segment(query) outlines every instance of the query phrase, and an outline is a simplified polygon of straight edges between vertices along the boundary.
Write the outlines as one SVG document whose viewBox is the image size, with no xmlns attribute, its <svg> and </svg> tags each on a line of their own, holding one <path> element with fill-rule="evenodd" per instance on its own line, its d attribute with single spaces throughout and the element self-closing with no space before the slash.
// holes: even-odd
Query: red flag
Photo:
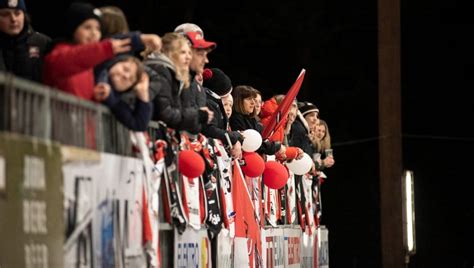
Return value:
<svg viewBox="0 0 474 268">
<path fill-rule="evenodd" d="M 293 84 L 278 107 L 277 111 L 273 114 L 270 120 L 268 125 L 266 125 L 263 131 L 262 136 L 263 139 L 266 139 L 271 136 L 274 131 L 280 127 L 283 121 L 282 119 L 287 117 L 291 106 L 297 95 L 304 79 L 305 73 L 305 69 L 302 70 L 294 84 Z"/>
<path fill-rule="evenodd" d="M 153 234 L 152 229 L 151 218 L 150 220 L 149 210 L 146 192 L 144 188 L 143 187 L 142 196 L 142 203 L 143 201 L 142 208 L 142 212 L 143 236 L 143 243 L 144 245 L 150 242 L 151 243 L 153 239 L 152 238 Z"/>
<path fill-rule="evenodd" d="M 251 248 L 256 247 L 260 257 L 262 253 L 261 249 L 260 227 L 255 216 L 255 211 L 246 183 L 238 162 L 234 162 L 232 188 L 232 198 L 234 202 L 235 218 L 235 236 L 249 238 L 252 242 Z"/>
</svg>

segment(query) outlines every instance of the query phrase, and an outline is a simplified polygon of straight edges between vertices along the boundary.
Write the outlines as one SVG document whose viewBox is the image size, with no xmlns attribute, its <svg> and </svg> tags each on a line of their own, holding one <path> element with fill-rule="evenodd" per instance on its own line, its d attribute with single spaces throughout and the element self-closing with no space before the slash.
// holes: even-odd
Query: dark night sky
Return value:
<svg viewBox="0 0 474 268">
<path fill-rule="evenodd" d="M 287 91 L 303 67 L 308 71 L 298 98 L 315 102 L 321 111 L 321 117 L 328 122 L 334 145 L 336 165 L 326 173 L 330 177 L 323 186 L 323 224 L 328 226 L 330 233 L 330 267 L 381 267 L 378 167 L 378 143 L 376 139 L 350 144 L 345 142 L 378 137 L 377 92 L 377 4 L 375 0 L 355 1 L 327 0 L 298 2 L 286 1 L 282 5 L 264 4 L 259 1 L 222 2 L 110 0 L 93 2 L 98 6 L 112 4 L 122 7 L 129 18 L 131 28 L 163 35 L 182 22 L 191 21 L 203 27 L 207 39 L 218 42 L 218 48 L 210 54 L 210 66 L 222 68 L 232 79 L 234 84 L 249 84 L 261 90 L 266 97 Z M 471 181 L 474 177 L 468 169 L 474 157 L 474 133 L 469 125 L 474 115 L 474 105 L 469 93 L 473 86 L 473 43 L 470 39 L 473 23 L 465 10 L 473 11 L 473 4 L 462 8 L 457 1 L 436 2 L 427 0 L 415 1 L 402 0 L 401 19 L 403 158 L 404 167 L 415 171 L 417 251 L 409 267 L 474 267 L 474 203 L 471 192 Z M 53 37 L 57 34 L 58 21 L 48 22 L 52 14 L 61 14 L 69 1 L 47 4 L 51 11 L 40 13 L 39 7 L 44 1 L 26 1 L 36 29 Z"/>
</svg>

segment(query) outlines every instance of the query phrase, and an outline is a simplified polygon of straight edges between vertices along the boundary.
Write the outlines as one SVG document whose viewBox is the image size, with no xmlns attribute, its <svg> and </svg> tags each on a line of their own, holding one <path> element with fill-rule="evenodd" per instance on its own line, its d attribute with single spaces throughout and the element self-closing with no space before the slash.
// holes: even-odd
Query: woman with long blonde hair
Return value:
<svg viewBox="0 0 474 268">
<path fill-rule="evenodd" d="M 329 131 L 327 123 L 324 120 L 320 119 L 318 123 L 313 127 L 312 132 L 312 138 L 314 148 L 315 147 L 316 151 L 320 153 L 324 153 L 326 149 L 331 149 L 331 140 Z"/>
<path fill-rule="evenodd" d="M 208 118 L 207 113 L 191 105 L 192 101 L 188 99 L 188 95 L 182 93 L 189 89 L 191 79 L 189 66 L 192 58 L 192 53 L 189 41 L 183 35 L 175 33 L 166 33 L 162 38 L 162 45 L 161 52 L 158 51 L 150 52 L 142 56 L 146 57 L 144 63 L 148 68 L 148 72 L 150 76 L 150 88 L 152 95 L 154 108 L 152 120 L 164 122 L 168 127 L 178 131 L 183 130 L 187 131 L 193 134 L 199 133 L 201 124 L 206 123 Z"/>
</svg>

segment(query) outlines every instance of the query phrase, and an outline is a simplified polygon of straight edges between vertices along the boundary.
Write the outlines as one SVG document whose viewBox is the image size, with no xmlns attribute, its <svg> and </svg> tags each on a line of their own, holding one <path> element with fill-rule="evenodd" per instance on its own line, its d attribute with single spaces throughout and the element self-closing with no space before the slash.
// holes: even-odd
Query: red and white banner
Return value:
<svg viewBox="0 0 474 268">
<path fill-rule="evenodd" d="M 234 221 L 235 213 L 234 209 L 231 188 L 232 190 L 232 159 L 228 155 L 221 143 L 217 139 L 215 143 L 219 155 L 217 158 L 217 164 L 220 174 L 220 181 L 221 201 L 225 228 L 229 231 L 229 236 L 233 238 L 235 235 L 235 225 Z"/>
<path fill-rule="evenodd" d="M 286 208 L 287 224 L 292 224 L 296 222 L 297 218 L 297 212 L 296 195 L 295 180 L 294 175 L 289 169 L 289 178 L 287 183 L 286 198 Z"/>
<path fill-rule="evenodd" d="M 301 245 L 302 233 L 300 227 L 294 228 L 287 228 L 283 229 L 284 231 L 285 247 L 285 267 L 301 267 L 302 260 L 301 255 Z"/>
<path fill-rule="evenodd" d="M 263 251 L 264 249 L 263 262 L 263 267 L 271 268 L 280 267 L 302 267 L 302 234 L 301 229 L 297 226 L 294 227 L 289 227 L 267 228 L 262 231 Z"/>
<path fill-rule="evenodd" d="M 262 230 L 263 251 L 264 251 L 263 257 L 263 261 L 264 267 L 271 268 L 281 268 L 285 267 L 285 240 L 284 233 L 283 229 L 279 228 L 270 228 Z"/>
</svg>

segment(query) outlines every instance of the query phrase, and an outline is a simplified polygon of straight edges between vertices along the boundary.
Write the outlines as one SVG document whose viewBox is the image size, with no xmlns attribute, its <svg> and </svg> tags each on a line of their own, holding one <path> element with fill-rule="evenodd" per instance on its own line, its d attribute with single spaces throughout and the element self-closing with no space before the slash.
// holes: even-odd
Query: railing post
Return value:
<svg viewBox="0 0 474 268">
<path fill-rule="evenodd" d="M 98 106 L 95 108 L 96 118 L 96 142 L 97 150 L 100 151 L 104 152 L 105 151 L 104 140 L 103 140 L 105 135 L 104 135 L 103 131 L 104 131 L 102 123 L 102 111 L 100 106 Z"/>
<path fill-rule="evenodd" d="M 52 122 L 53 118 L 52 117 L 52 113 L 51 108 L 52 110 L 51 103 L 51 91 L 48 90 L 43 93 L 44 100 L 42 109 L 44 116 L 44 128 L 43 133 L 44 137 L 43 138 L 52 140 L 53 139 L 52 134 Z"/>
</svg>

